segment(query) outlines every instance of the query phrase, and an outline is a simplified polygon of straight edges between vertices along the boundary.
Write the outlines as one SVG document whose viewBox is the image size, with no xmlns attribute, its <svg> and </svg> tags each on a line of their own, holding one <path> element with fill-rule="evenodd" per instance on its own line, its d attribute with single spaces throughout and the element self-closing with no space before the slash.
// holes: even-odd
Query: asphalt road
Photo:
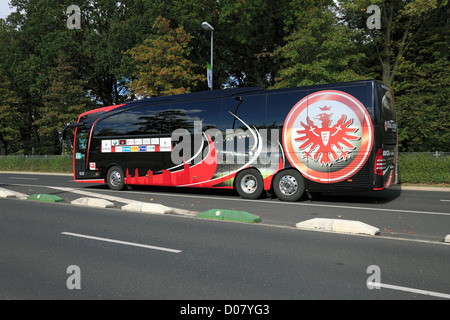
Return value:
<svg viewBox="0 0 450 320">
<path fill-rule="evenodd" d="M 263 224 L 291 227 L 299 222 L 314 218 L 327 218 L 353 220 L 360 221 L 380 229 L 380 236 L 440 242 L 450 233 L 450 190 L 446 189 L 404 190 L 399 188 L 376 192 L 332 194 L 322 194 L 312 199 L 291 203 L 283 202 L 271 197 L 257 200 L 243 200 L 232 191 L 211 189 L 145 187 L 136 187 L 131 190 L 118 192 L 109 190 L 105 185 L 74 183 L 72 176 L 0 173 L 0 187 L 30 195 L 37 193 L 53 194 L 62 197 L 68 203 L 85 195 L 90 196 L 106 197 L 115 203 L 116 207 L 120 208 L 125 203 L 113 200 L 118 198 L 161 204 L 182 209 L 200 212 L 212 209 L 230 209 L 244 211 L 260 216 Z"/>
<path fill-rule="evenodd" d="M 208 305 L 202 300 L 259 300 L 270 307 L 271 300 L 304 299 L 450 299 L 450 245 L 441 241 L 450 231 L 449 192 L 395 190 L 374 194 L 342 195 L 322 195 L 315 199 L 289 204 L 270 198 L 254 201 L 244 201 L 231 192 L 158 188 L 140 188 L 118 193 L 107 190 L 104 186 L 76 184 L 67 176 L 0 174 L 0 187 L 25 194 L 52 193 L 62 197 L 66 203 L 48 203 L 0 198 L 0 299 L 185 299 L 197 301 L 197 306 Z M 160 203 L 195 211 L 201 211 L 213 208 L 244 210 L 261 216 L 263 222 L 252 224 L 210 220 L 178 215 L 152 215 L 118 210 L 125 199 Z M 364 236 L 300 230 L 292 226 L 311 217 L 327 217 L 358 220 L 377 226 L 382 232 L 377 236 Z M 96 209 L 69 205 L 70 201 L 81 196 L 83 192 L 117 197 L 116 207 L 111 209 Z M 377 282 L 380 289 L 370 289 L 366 282 L 370 279 Z M 226 309 L 216 307 L 215 315 L 223 314 Z M 182 313 L 181 305 L 171 311 Z M 277 308 L 272 306 L 272 315 Z"/>
</svg>

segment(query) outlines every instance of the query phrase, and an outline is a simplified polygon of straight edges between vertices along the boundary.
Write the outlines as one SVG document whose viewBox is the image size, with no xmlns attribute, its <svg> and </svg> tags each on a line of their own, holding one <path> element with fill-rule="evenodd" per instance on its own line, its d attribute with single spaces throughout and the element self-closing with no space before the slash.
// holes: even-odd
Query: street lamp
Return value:
<svg viewBox="0 0 450 320">
<path fill-rule="evenodd" d="M 203 22 L 202 25 L 202 27 L 204 30 L 211 31 L 211 64 L 210 62 L 211 69 L 209 73 L 208 71 L 208 85 L 213 91 L 213 34 L 214 28 L 207 22 Z"/>
</svg>

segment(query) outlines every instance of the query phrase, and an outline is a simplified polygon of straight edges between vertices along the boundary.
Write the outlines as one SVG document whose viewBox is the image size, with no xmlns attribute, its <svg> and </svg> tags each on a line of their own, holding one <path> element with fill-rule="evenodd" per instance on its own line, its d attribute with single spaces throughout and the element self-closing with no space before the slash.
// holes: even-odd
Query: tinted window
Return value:
<svg viewBox="0 0 450 320">
<path fill-rule="evenodd" d="M 168 110 L 149 110 L 149 107 L 138 108 L 124 111 L 101 120 L 97 124 L 95 128 L 95 136 L 112 136 L 131 135 L 154 134 L 159 134 L 170 128 L 165 120 L 165 112 Z"/>
<path fill-rule="evenodd" d="M 262 128 L 266 128 L 266 95 L 257 95 L 253 96 L 244 96 L 236 98 L 223 99 L 223 117 L 226 128 L 224 129 L 236 129 L 241 128 L 246 130 L 246 126 L 232 115 L 235 114 L 244 122 L 251 127 Z"/>
<path fill-rule="evenodd" d="M 204 101 L 200 101 L 180 103 L 173 104 L 172 107 L 170 119 L 170 128 L 172 132 L 177 129 L 186 129 L 193 132 L 194 126 L 194 122 L 198 121 L 202 121 L 202 130 L 205 131 L 212 128 L 219 128 L 222 122 L 221 113 L 221 100 L 206 100 Z"/>
<path fill-rule="evenodd" d="M 202 121 L 203 131 L 219 126 L 221 122 L 221 109 L 220 100 L 212 100 L 208 101 L 190 102 L 167 105 L 147 106 L 126 110 L 103 119 L 98 122 L 95 128 L 94 136 L 114 136 L 137 135 L 168 134 L 177 129 L 186 129 L 192 132 L 194 127 L 194 121 Z"/>
<path fill-rule="evenodd" d="M 305 97 L 308 93 L 308 91 L 297 91 L 293 92 L 276 93 L 268 94 L 267 99 L 267 122 L 269 127 L 274 128 L 282 128 L 285 120 L 287 116 L 296 103 Z"/>
<path fill-rule="evenodd" d="M 392 120 L 397 121 L 396 116 L 395 105 L 393 96 L 391 92 L 387 90 L 381 100 L 382 110 L 381 109 L 382 119 L 387 120 Z"/>
</svg>

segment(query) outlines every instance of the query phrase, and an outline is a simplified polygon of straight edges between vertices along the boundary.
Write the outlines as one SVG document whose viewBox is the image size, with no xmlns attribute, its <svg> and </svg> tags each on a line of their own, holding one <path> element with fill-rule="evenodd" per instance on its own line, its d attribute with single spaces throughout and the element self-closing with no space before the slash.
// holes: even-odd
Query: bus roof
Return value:
<svg viewBox="0 0 450 320">
<path fill-rule="evenodd" d="M 299 89 L 303 90 L 314 89 L 315 91 L 332 87 L 353 85 L 362 84 L 370 84 L 377 81 L 375 80 L 359 80 L 357 81 L 335 83 L 287 88 L 273 89 L 267 90 L 261 87 L 249 87 L 226 89 L 207 91 L 189 93 L 167 96 L 155 97 L 132 101 L 123 103 L 123 104 L 104 107 L 88 111 L 80 115 L 79 119 L 83 118 L 86 119 L 91 114 L 100 113 L 97 117 L 104 113 L 105 113 L 115 110 L 115 111 L 124 110 L 130 108 L 139 107 L 139 105 L 146 105 L 170 103 L 195 101 L 236 97 L 242 95 L 264 93 L 264 92 L 279 93 L 299 90 Z"/>
</svg>

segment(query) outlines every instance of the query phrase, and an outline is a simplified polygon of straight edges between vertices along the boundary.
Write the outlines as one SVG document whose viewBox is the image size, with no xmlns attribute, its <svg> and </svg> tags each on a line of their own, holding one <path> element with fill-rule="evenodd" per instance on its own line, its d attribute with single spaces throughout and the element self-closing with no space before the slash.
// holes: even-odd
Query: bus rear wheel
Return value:
<svg viewBox="0 0 450 320">
<path fill-rule="evenodd" d="M 298 201 L 302 196 L 305 190 L 305 184 L 304 179 L 298 171 L 294 169 L 289 169 L 281 172 L 276 175 L 273 180 L 273 189 L 278 198 L 283 201 L 287 201 L 291 202 Z"/>
<path fill-rule="evenodd" d="M 124 180 L 124 175 L 123 171 L 120 167 L 116 166 L 114 166 L 109 169 L 106 177 L 106 181 L 110 189 L 119 191 L 124 189 L 125 185 Z"/>
<path fill-rule="evenodd" d="M 236 175 L 235 182 L 235 188 L 240 196 L 245 199 L 258 199 L 262 194 L 264 190 L 264 182 L 262 177 L 259 171 L 253 168 L 251 168 L 240 172 Z"/>
</svg>

